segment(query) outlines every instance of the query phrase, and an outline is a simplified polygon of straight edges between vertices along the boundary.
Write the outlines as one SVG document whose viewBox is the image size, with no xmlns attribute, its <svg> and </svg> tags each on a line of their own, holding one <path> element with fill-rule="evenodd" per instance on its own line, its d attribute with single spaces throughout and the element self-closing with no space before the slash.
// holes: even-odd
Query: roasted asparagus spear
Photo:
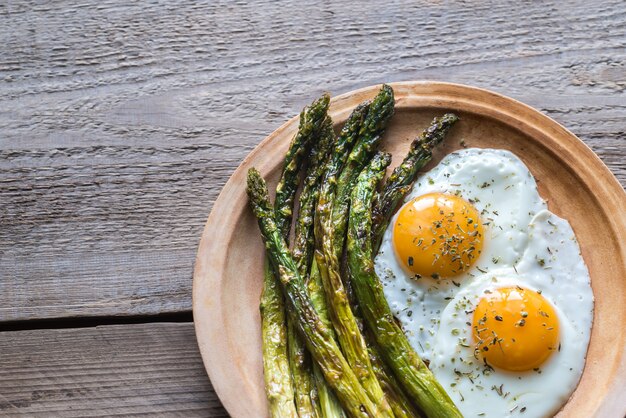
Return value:
<svg viewBox="0 0 626 418">
<path fill-rule="evenodd" d="M 262 324 L 263 361 L 264 367 L 265 389 L 268 400 L 270 413 L 273 417 L 298 417 L 294 401 L 293 382 L 290 371 L 289 357 L 287 353 L 288 347 L 284 299 L 279 284 L 267 258 L 266 257 L 264 269 L 264 282 L 260 305 Z M 283 171 L 276 190 L 276 221 L 280 232 L 283 237 L 288 236 L 293 210 L 293 205 L 298 184 L 298 176 L 303 159 L 312 137 L 325 118 L 329 102 L 329 96 L 325 95 L 301 112 L 299 129 L 292 141 L 285 157 Z"/>
<path fill-rule="evenodd" d="M 287 236 L 290 228 L 293 212 L 293 205 L 296 193 L 299 183 L 298 177 L 303 160 L 307 150 L 314 135 L 321 132 L 324 122 L 327 118 L 327 114 L 330 98 L 326 93 L 301 112 L 299 127 L 298 131 L 294 137 L 285 157 L 283 171 L 276 189 L 275 206 L 277 226 L 284 236 Z"/>
<path fill-rule="evenodd" d="M 321 276 L 315 258 L 312 262 L 309 276 L 306 283 L 308 292 L 313 306 L 320 318 L 327 328 L 333 339 L 336 341 L 336 337 L 332 328 L 326 303 Z M 320 403 L 321 415 L 325 418 L 344 418 L 345 414 L 338 400 L 326 382 L 321 371 L 315 362 L 313 368 Z"/>
<path fill-rule="evenodd" d="M 350 153 L 338 179 L 332 210 L 333 239 L 332 243 L 334 254 L 341 254 L 345 242 L 350 194 L 362 169 L 367 165 L 381 139 L 383 133 L 394 111 L 394 99 L 393 90 L 387 85 L 383 85 L 380 92 L 373 101 L 367 116 L 359 132 L 358 140 Z"/>
<path fill-rule="evenodd" d="M 421 418 L 422 416 L 409 399 L 405 392 L 402 389 L 393 374 L 385 364 L 379 353 L 377 346 L 373 343 L 374 339 L 370 332 L 366 332 L 366 340 L 371 362 L 376 376 L 380 383 L 382 388 L 396 418 Z"/>
<path fill-rule="evenodd" d="M 262 327 L 262 343 L 265 390 L 269 405 L 269 412 L 272 417 L 298 417 L 294 399 L 293 382 L 291 376 L 287 350 L 288 348 L 286 325 L 286 313 L 284 307 L 284 301 L 280 287 L 269 261 L 265 259 L 264 272 L 264 281 L 260 304 Z"/>
<path fill-rule="evenodd" d="M 294 258 L 298 266 L 298 270 L 303 277 L 306 277 L 312 261 L 315 242 L 314 243 L 313 227 L 315 211 L 322 179 L 326 169 L 326 164 L 331 151 L 335 146 L 335 136 L 330 116 L 324 120 L 318 143 L 311 148 L 306 175 L 303 183 L 303 188 L 299 198 L 299 207 L 298 216 L 295 225 L 295 231 L 293 253 Z"/>
<path fill-rule="evenodd" d="M 299 200 L 299 208 L 295 226 L 295 234 L 293 254 L 301 277 L 307 278 L 313 254 L 313 220 L 315 204 L 318 195 L 320 179 L 324 171 L 325 163 L 335 139 L 331 118 L 327 117 L 324 121 L 320 130 L 316 137 L 317 141 L 311 146 L 308 158 L 308 166 Z M 293 377 L 296 406 L 300 418 L 313 418 L 322 415 L 318 393 L 318 384 L 313 373 L 311 359 L 304 342 L 297 333 L 293 320 L 287 319 L 288 328 L 289 356 L 291 372 Z M 322 402 L 329 402 L 324 392 Z M 324 404 L 324 409 L 329 408 Z"/>
<path fill-rule="evenodd" d="M 351 281 L 367 326 L 372 333 L 383 357 L 406 392 L 428 417 L 461 417 L 460 413 L 445 391 L 438 382 L 410 345 L 404 333 L 396 323 L 384 295 L 382 284 L 374 269 L 372 246 L 372 204 L 376 186 L 383 176 L 385 172 L 373 161 L 360 175 L 351 196 L 347 246 L 348 269 Z"/>
<path fill-rule="evenodd" d="M 317 234 L 322 257 L 316 257 L 321 274 L 329 308 L 331 320 L 344 354 L 372 401 L 379 405 L 383 416 L 393 416 L 392 411 L 376 378 L 370 362 L 366 344 L 350 306 L 347 293 L 342 281 L 340 260 L 343 252 L 349 200 L 349 193 L 362 167 L 367 163 L 380 139 L 386 125 L 393 112 L 394 101 L 392 89 L 385 84 L 368 109 L 367 115 L 360 125 L 347 123 L 340 137 L 353 138 L 358 127 L 357 139 L 344 164 L 339 175 L 340 165 L 345 157 L 331 160 L 326 174 L 325 185 L 321 190 L 316 214 L 319 220 Z"/>
</svg>

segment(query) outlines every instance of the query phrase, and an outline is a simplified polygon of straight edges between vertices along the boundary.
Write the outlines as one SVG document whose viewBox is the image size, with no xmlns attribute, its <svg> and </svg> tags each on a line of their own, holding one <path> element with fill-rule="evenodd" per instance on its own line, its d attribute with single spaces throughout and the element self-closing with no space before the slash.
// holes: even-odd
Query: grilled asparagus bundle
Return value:
<svg viewBox="0 0 626 418">
<path fill-rule="evenodd" d="M 441 142 L 458 118 L 451 113 L 436 119 L 412 144 L 408 154 L 387 180 L 378 195 L 376 190 L 390 162 L 390 155 L 376 151 L 393 111 L 394 103 L 393 90 L 384 84 L 376 98 L 355 108 L 337 137 L 334 133 L 331 120 L 327 113 L 329 98 L 325 95 L 302 111 L 298 132 L 289 147 L 273 207 L 263 177 L 254 169 L 249 169 L 247 191 L 267 248 L 263 294 L 261 300 L 264 371 L 270 412 L 273 417 L 415 417 L 423 415 L 430 417 L 460 416 L 457 409 L 409 344 L 401 329 L 396 325 L 373 267 L 373 258 L 393 213 L 415 181 L 419 169 L 431 159 L 432 149 Z M 289 249 L 288 237 L 296 191 L 299 186 L 300 171 L 303 175 L 293 246 Z M 347 269 L 342 268 L 343 253 L 347 253 Z"/>
</svg>

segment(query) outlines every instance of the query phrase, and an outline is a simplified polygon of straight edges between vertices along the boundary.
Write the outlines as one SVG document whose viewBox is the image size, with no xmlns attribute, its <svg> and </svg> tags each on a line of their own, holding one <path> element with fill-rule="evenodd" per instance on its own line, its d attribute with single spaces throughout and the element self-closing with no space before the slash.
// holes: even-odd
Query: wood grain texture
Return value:
<svg viewBox="0 0 626 418">
<path fill-rule="evenodd" d="M 297 1 L 202 2 L 180 1 L 129 2 L 120 0 L 86 1 L 23 0 L 0 3 L 0 299 L 0 321 L 109 315 L 137 315 L 190 311 L 192 266 L 202 228 L 217 195 L 240 161 L 266 136 L 326 89 L 334 95 L 379 82 L 424 79 L 458 82 L 492 89 L 541 109 L 583 139 L 626 186 L 626 11 L 621 0 L 612 0 L 592 5 L 583 0 L 554 2 L 436 2 L 399 0 L 380 5 L 375 2 Z M 196 348 L 191 325 L 159 324 L 68 330 L 48 330 L 0 333 L 0 415 L 77 415 L 128 414 L 224 416 L 207 381 Z"/>
<path fill-rule="evenodd" d="M 136 3 L 117 0 L 89 2 L 25 1 L 0 3 L 0 177 L 0 321 L 99 315 L 135 315 L 189 311 L 193 259 L 204 222 L 223 184 L 246 154 L 265 137 L 325 89 L 337 94 L 383 81 L 430 79 L 464 83 L 492 89 L 541 109 L 583 139 L 626 185 L 626 11 L 621 0 L 613 0 L 590 6 L 585 0 L 541 3 L 391 1 L 383 7 L 374 2 L 176 2 L 157 1 Z"/>
<path fill-rule="evenodd" d="M 193 325 L 188 323 L 160 323 L 73 329 L 20 331 L 0 333 L 0 416 L 58 417 L 99 416 L 129 416 L 148 415 L 190 417 L 228 417 L 214 393 L 204 370 L 195 340 Z"/>
</svg>

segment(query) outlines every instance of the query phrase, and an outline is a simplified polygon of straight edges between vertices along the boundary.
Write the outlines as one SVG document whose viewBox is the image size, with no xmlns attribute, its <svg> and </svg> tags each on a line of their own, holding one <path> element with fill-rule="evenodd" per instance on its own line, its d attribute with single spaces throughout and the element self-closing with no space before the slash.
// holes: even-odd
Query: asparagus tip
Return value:
<svg viewBox="0 0 626 418">
<path fill-rule="evenodd" d="M 253 167 L 248 170 L 247 175 L 247 186 L 246 191 L 250 199 L 254 205 L 264 207 L 262 208 L 267 208 L 270 206 L 269 201 L 269 194 L 266 183 L 260 173 L 256 168 Z"/>
<path fill-rule="evenodd" d="M 455 123 L 460 120 L 460 117 L 454 113 L 447 113 L 442 116 L 442 120 L 445 120 L 452 124 Z"/>
<path fill-rule="evenodd" d="M 254 190 L 259 184 L 263 179 L 260 173 L 255 167 L 250 167 L 252 168 L 248 169 L 247 176 L 247 182 L 248 190 Z"/>
<path fill-rule="evenodd" d="M 460 118 L 455 113 L 447 113 L 442 116 L 434 118 L 430 126 L 415 140 L 415 146 L 421 145 L 431 150 L 444 140 L 448 132 Z"/>
<path fill-rule="evenodd" d="M 376 153 L 371 162 L 370 166 L 376 169 L 377 168 L 381 170 L 386 169 L 384 168 L 388 167 L 391 162 L 391 154 L 386 152 L 379 152 L 377 153 Z"/>
</svg>

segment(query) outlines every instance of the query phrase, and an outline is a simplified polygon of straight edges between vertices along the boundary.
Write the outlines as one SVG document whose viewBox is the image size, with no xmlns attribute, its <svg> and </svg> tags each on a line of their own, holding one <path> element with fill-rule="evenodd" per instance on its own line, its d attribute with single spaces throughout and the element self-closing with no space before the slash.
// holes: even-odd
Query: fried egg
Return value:
<svg viewBox="0 0 626 418">
<path fill-rule="evenodd" d="M 388 227 L 374 262 L 391 308 L 418 354 L 430 363 L 431 369 L 465 416 L 484 416 L 503 417 L 525 412 L 524 416 L 544 416 L 556 411 L 573 391 L 582 373 L 593 313 L 593 297 L 588 273 L 570 224 L 550 212 L 538 193 L 535 181 L 528 169 L 514 154 L 504 150 L 467 149 L 449 155 L 417 183 Z"/>
</svg>

